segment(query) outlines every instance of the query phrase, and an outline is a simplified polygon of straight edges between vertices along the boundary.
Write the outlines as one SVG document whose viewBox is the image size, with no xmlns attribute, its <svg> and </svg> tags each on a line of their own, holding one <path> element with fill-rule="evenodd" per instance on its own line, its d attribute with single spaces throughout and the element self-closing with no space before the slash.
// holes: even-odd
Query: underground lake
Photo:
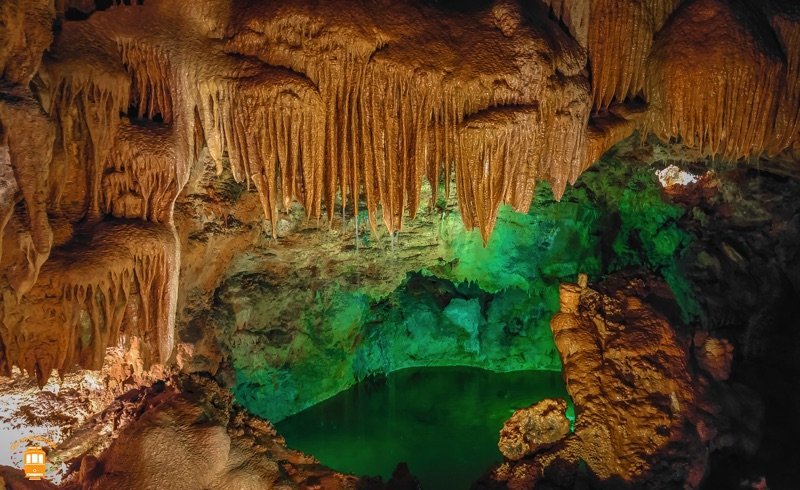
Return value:
<svg viewBox="0 0 800 490">
<path fill-rule="evenodd" d="M 499 430 L 514 411 L 547 398 L 563 398 L 569 401 L 567 417 L 574 422 L 574 411 L 560 372 L 531 370 L 499 373 L 477 368 L 476 367 L 428 367 L 403 369 L 384 376 L 373 376 L 326 400 L 279 422 L 276 427 L 285 438 L 289 447 L 314 455 L 323 464 L 341 472 L 384 477 L 387 481 L 399 462 L 405 462 L 424 489 L 466 489 L 495 463 L 502 460 L 497 444 Z"/>
</svg>

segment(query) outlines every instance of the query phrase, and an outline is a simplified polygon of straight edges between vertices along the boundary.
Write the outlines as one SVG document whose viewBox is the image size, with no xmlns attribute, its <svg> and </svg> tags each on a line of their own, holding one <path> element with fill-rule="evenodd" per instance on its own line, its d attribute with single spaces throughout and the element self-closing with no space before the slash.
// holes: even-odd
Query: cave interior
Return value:
<svg viewBox="0 0 800 490">
<path fill-rule="evenodd" d="M 800 139 L 800 2 L 787 0 L 0 0 L 0 488 L 17 489 L 704 489 L 795 489 L 800 485 Z"/>
</svg>

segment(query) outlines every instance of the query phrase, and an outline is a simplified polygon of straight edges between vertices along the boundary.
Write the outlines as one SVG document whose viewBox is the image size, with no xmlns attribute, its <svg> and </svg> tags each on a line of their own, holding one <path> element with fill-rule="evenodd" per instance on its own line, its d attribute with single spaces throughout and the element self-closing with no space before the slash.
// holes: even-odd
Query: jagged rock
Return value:
<svg viewBox="0 0 800 490">
<path fill-rule="evenodd" d="M 562 360 L 567 389 L 576 407 L 575 431 L 557 445 L 516 462 L 510 461 L 495 469 L 489 478 L 519 489 L 546 480 L 562 484 L 575 478 L 578 471 L 578 461 L 584 461 L 592 479 L 601 486 L 623 483 L 641 488 L 697 488 L 705 474 L 708 446 L 713 435 L 713 408 L 705 402 L 707 381 L 693 372 L 688 362 L 688 347 L 666 319 L 645 303 L 642 298 L 669 298 L 670 294 L 663 283 L 654 280 L 630 279 L 623 275 L 609 278 L 602 288 L 603 292 L 576 284 L 564 284 L 561 288 L 561 311 L 550 322 Z"/>
<path fill-rule="evenodd" d="M 42 385 L 55 370 L 62 375 L 78 366 L 101 368 L 107 351 L 121 343 L 140 352 L 135 362 L 113 368 L 113 390 L 136 386 L 151 362 L 177 362 L 185 372 L 214 371 L 229 361 L 218 347 L 211 323 L 219 319 L 242 352 L 257 344 L 271 354 L 253 361 L 282 365 L 305 352 L 287 349 L 301 333 L 280 320 L 285 308 L 259 312 L 237 288 L 255 277 L 252 294 L 286 303 L 266 279 L 308 275 L 293 283 L 314 298 L 317 283 L 339 276 L 391 289 L 409 269 L 420 269 L 436 258 L 431 241 L 408 237 L 412 249 L 396 250 L 397 233 L 435 227 L 440 184 L 457 199 L 463 224 L 489 238 L 503 202 L 527 212 L 537 181 L 550 181 L 555 198 L 608 148 L 637 129 L 666 141 L 678 138 L 694 152 L 734 159 L 777 154 L 800 145 L 800 10 L 793 0 L 545 0 L 556 20 L 538 3 L 498 0 L 455 8 L 451 3 L 398 0 L 348 2 L 224 0 L 162 0 L 93 2 L 80 0 L 6 0 L 0 3 L 0 314 L 0 376 L 19 366 Z M 702 401 L 688 354 L 717 381 L 728 377 L 732 352 L 723 340 L 697 339 L 692 354 L 636 295 L 619 298 L 591 293 L 565 291 L 563 314 L 553 320 L 576 398 L 586 406 L 576 435 L 540 452 L 537 460 L 506 466 L 518 481 L 545 476 L 554 458 L 568 463 L 581 455 L 598 478 L 642 478 L 656 454 L 673 464 L 675 448 L 662 451 L 668 436 L 680 438 L 688 456 L 719 433 L 692 408 L 717 409 Z M 718 280 L 768 271 L 758 287 L 785 292 L 777 301 L 791 301 L 800 281 L 791 245 L 799 220 L 788 216 L 766 235 L 744 244 L 737 236 L 720 238 L 699 265 Z M 741 300 L 736 310 L 753 308 L 739 351 L 745 359 L 797 358 L 775 339 L 771 305 L 748 287 L 727 294 Z M 231 193 L 256 192 L 239 206 L 205 191 L 189 193 L 207 164 L 234 177 Z M 303 225 L 295 213 L 345 226 L 353 215 L 356 259 L 367 264 L 351 275 L 333 255 L 347 250 L 343 231 Z M 392 245 L 359 249 L 359 220 L 369 223 L 375 235 L 382 220 Z M 771 213 L 727 206 L 738 228 L 766 227 Z M 181 330 L 181 347 L 174 353 L 176 323 L 188 324 L 187 316 L 208 310 L 221 316 Z M 344 353 L 364 340 L 351 330 L 322 339 Z M 675 470 L 676 478 L 694 486 L 703 463 L 701 458 Z M 787 272 L 763 266 L 772 235 L 785 242 L 775 248 Z M 465 327 L 471 354 L 481 344 L 479 322 L 471 320 Z M 589 379 L 622 397 L 603 407 L 596 388 Z M 796 175 L 796 155 L 790 153 L 782 162 L 784 175 Z M 96 477 L 101 463 L 86 459 L 84 479 Z M 264 230 L 285 249 L 277 253 L 264 246 Z M 432 211 L 416 216 L 422 200 L 429 200 Z M 233 315 L 213 310 L 222 303 L 233 306 Z M 226 443 L 219 431 L 204 434 Z M 353 377 L 336 379 L 338 390 Z"/>
<path fill-rule="evenodd" d="M 22 471 L 16 468 L 12 468 L 7 466 L 0 466 L 0 488 L 7 490 L 56 490 L 57 486 L 44 480 L 27 480 Z"/>
<path fill-rule="evenodd" d="M 719 155 L 731 159 L 749 157 L 774 148 L 786 148 L 784 120 L 793 126 L 800 108 L 782 96 L 785 89 L 795 97 L 796 90 L 795 74 L 788 78 L 782 48 L 775 40 L 775 33 L 760 13 L 743 1 L 728 2 L 720 0 L 690 0 L 683 5 L 664 29 L 657 34 L 648 64 L 647 93 L 653 106 L 648 127 L 661 138 L 680 136 L 685 145 L 699 148 L 709 155 Z M 778 120 L 775 115 L 779 107 L 787 113 Z M 795 36 L 800 24 L 796 22 L 789 29 Z M 782 127 L 775 131 L 776 122 Z"/>
<path fill-rule="evenodd" d="M 729 378 L 734 356 L 734 348 L 732 344 L 725 339 L 710 337 L 708 332 L 696 332 L 694 337 L 695 355 L 701 368 L 711 375 L 716 380 L 723 381 Z"/>
<path fill-rule="evenodd" d="M 566 401 L 562 399 L 545 399 L 527 408 L 517 410 L 510 419 L 505 422 L 500 434 L 500 439 L 498 445 L 501 453 L 508 459 L 516 461 L 551 446 L 566 436 L 570 430 L 570 424 L 565 414 L 567 407 Z"/>
<path fill-rule="evenodd" d="M 76 287 L 111 294 L 102 284 L 134 289 L 131 266 L 122 273 L 109 253 L 106 265 L 126 278 L 82 277 L 80 281 L 40 281 L 39 274 L 52 257 L 70 256 L 69 271 L 87 273 L 84 261 L 98 261 L 105 251 L 101 243 L 82 254 L 70 252 L 91 242 L 79 236 L 100 235 L 113 217 L 173 226 L 176 201 L 200 159 L 211 158 L 219 172 L 228 167 L 237 181 L 254 187 L 273 239 L 292 235 L 285 216 L 294 201 L 303 205 L 307 217 L 335 216 L 337 208 L 357 216 L 360 201 L 366 204 L 366 218 L 375 232 L 380 218 L 392 236 L 418 211 L 425 179 L 431 186 L 430 204 L 436 203 L 441 182 L 448 196 L 453 179 L 462 221 L 488 239 L 502 202 L 527 212 L 537 181 L 548 180 L 557 199 L 600 154 L 637 129 L 654 132 L 663 139 L 680 136 L 685 144 L 732 158 L 783 151 L 796 145 L 800 121 L 799 62 L 800 12 L 791 0 L 772 0 L 760 6 L 717 0 L 548 0 L 546 4 L 565 29 L 539 4 L 499 0 L 458 12 L 436 2 L 424 5 L 406 0 L 349 3 L 162 0 L 112 2 L 113 8 L 76 0 L 2 3 L 0 106 L 1 137 L 24 204 L 15 207 L 4 197 L 0 212 L 8 244 L 0 257 L 2 272 L 24 308 L 56 296 L 70 305 L 44 307 L 74 334 L 79 317 L 88 317 L 100 350 L 118 340 L 118 321 L 99 320 L 83 294 L 65 294 Z M 0 331 L 4 353 L 0 366 L 22 365 L 32 375 L 78 362 L 87 367 L 103 356 L 78 354 L 49 335 L 40 334 L 42 318 L 25 320 L 6 294 L 11 326 Z M 176 266 L 160 271 L 157 289 L 164 289 L 162 311 L 142 313 L 143 328 L 132 327 L 164 361 L 172 354 L 174 322 L 162 314 L 177 311 Z M 137 294 L 116 294 L 114 300 L 96 298 L 94 307 L 132 310 Z M 19 347 L 9 340 L 22 327 L 38 332 Z M 164 233 L 170 261 L 180 262 L 180 251 Z"/>
</svg>

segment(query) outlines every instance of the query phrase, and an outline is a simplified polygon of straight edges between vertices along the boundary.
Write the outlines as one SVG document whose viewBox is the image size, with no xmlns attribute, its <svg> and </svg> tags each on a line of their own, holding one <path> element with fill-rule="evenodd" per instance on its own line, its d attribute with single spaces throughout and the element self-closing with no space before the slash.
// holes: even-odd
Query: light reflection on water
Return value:
<svg viewBox="0 0 800 490">
<path fill-rule="evenodd" d="M 487 470 L 491 464 L 501 459 L 497 446 L 499 430 L 515 409 L 526 407 L 545 398 L 568 398 L 560 372 L 532 371 L 497 373 L 468 367 L 406 368 L 384 377 L 368 380 L 277 424 L 278 431 L 286 438 L 288 446 L 310 454 L 335 470 L 362 475 L 380 475 L 387 481 L 398 462 L 404 461 L 427 489 L 452 488 L 467 488 Z M 571 401 L 567 416 L 574 418 Z"/>
</svg>

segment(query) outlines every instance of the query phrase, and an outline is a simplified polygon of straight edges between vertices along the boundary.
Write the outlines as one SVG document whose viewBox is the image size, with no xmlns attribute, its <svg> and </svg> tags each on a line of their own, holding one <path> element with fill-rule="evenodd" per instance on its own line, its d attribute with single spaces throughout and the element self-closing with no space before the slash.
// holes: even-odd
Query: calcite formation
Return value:
<svg viewBox="0 0 800 490">
<path fill-rule="evenodd" d="M 797 90 L 796 75 L 786 70 L 796 71 L 794 47 L 776 42 L 778 36 L 761 12 L 755 11 L 744 2 L 725 2 L 718 0 L 693 0 L 680 7 L 666 27 L 657 34 L 648 68 L 647 91 L 653 105 L 651 130 L 662 137 L 678 136 L 688 146 L 702 148 L 707 154 L 736 159 L 787 148 L 786 134 L 796 141 L 797 131 L 796 122 L 798 107 L 789 107 Z M 778 26 L 794 26 L 787 31 L 796 32 L 799 19 L 796 6 L 790 9 L 787 4 L 773 18 Z M 780 37 L 785 39 L 786 31 Z"/>
<path fill-rule="evenodd" d="M 309 219 L 350 214 L 358 227 L 361 205 L 374 234 L 382 226 L 394 237 L 419 208 L 424 182 L 431 188 L 431 207 L 441 192 L 455 194 L 464 224 L 488 241 L 502 203 L 527 212 L 538 181 L 550 181 L 556 199 L 608 148 L 637 129 L 730 159 L 772 155 L 797 146 L 800 120 L 800 12 L 792 0 L 760 2 L 709 0 L 549 0 L 539 3 L 499 0 L 465 6 L 402 0 L 356 1 L 157 0 L 97 3 L 80 0 L 8 0 L 0 6 L 0 193 L 2 320 L 0 327 L 0 374 L 20 365 L 43 384 L 54 368 L 63 373 L 79 365 L 98 368 L 105 348 L 140 336 L 147 359 L 164 362 L 171 360 L 180 282 L 181 251 L 175 228 L 175 203 L 202 162 L 210 157 L 219 173 L 229 171 L 256 194 L 274 239 L 293 203 L 300 203 Z"/>
<path fill-rule="evenodd" d="M 498 446 L 502 455 L 510 460 L 518 460 L 535 453 L 550 446 L 564 438 L 570 431 L 570 424 L 565 414 L 567 407 L 566 401 L 562 399 L 546 399 L 527 408 L 517 410 L 509 420 L 505 422 L 500 434 Z"/>
<path fill-rule="evenodd" d="M 608 279 L 604 286 L 605 294 L 580 284 L 566 284 L 561 286 L 561 310 L 550 322 L 563 365 L 567 389 L 576 407 L 575 431 L 550 448 L 541 448 L 531 456 L 516 462 L 507 462 L 496 469 L 491 477 L 515 489 L 547 481 L 563 484 L 574 480 L 578 460 L 584 461 L 593 479 L 607 485 L 617 481 L 643 488 L 695 488 L 700 484 L 706 468 L 707 448 L 715 434 L 712 417 L 714 410 L 707 402 L 705 391 L 708 381 L 691 368 L 688 347 L 668 321 L 645 302 L 643 298 L 669 297 L 668 291 L 659 283 L 621 275 Z M 565 471 L 571 464 L 574 472 Z"/>
<path fill-rule="evenodd" d="M 190 5 L 175 0 L 157 0 L 116 6 L 78 21 L 65 20 L 60 13 L 92 10 L 84 5 L 43 3 L 36 12 L 11 2 L 7 38 L 21 46 L 8 51 L 3 80 L 11 85 L 0 108 L 7 159 L 26 205 L 13 214 L 10 196 L 5 199 L 9 243 L 3 262 L 11 291 L 4 304 L 3 369 L 19 364 L 43 383 L 53 368 L 65 371 L 77 363 L 96 368 L 104 348 L 116 344 L 120 333 L 145 337 L 156 360 L 167 361 L 171 353 L 180 254 L 173 233 L 173 207 L 195 164 L 205 154 L 257 192 L 275 237 L 280 214 L 297 200 L 310 217 L 333 216 L 338 205 L 355 213 L 363 200 L 374 231 L 380 216 L 390 234 L 401 230 L 404 213 L 414 218 L 424 178 L 431 182 L 434 203 L 441 182 L 449 193 L 453 173 L 466 226 L 479 229 L 487 240 L 501 202 L 527 211 L 537 179 L 551 180 L 558 195 L 586 166 L 590 84 L 582 72 L 586 54 L 541 10 L 525 11 L 513 2 L 500 2 L 488 9 L 460 12 L 396 2 L 275 3 L 208 1 Z M 42 34 L 28 41 L 21 33 L 27 28 Z M 29 314 L 35 304 L 53 304 Z"/>
</svg>

